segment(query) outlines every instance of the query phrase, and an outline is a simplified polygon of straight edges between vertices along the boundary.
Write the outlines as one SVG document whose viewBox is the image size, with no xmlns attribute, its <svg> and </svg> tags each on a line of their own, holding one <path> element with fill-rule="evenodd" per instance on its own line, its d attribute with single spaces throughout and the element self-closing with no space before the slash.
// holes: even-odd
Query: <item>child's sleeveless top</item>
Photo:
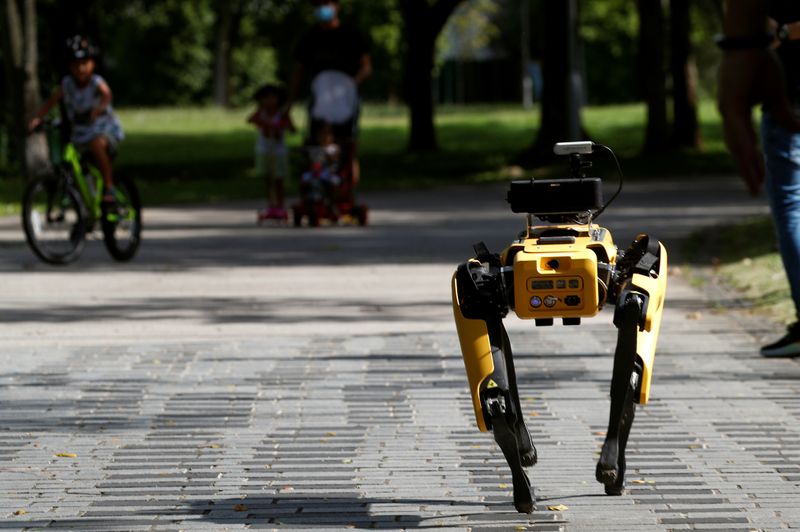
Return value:
<svg viewBox="0 0 800 532">
<path fill-rule="evenodd" d="M 263 121 L 267 121 L 274 130 L 278 132 L 277 138 L 271 138 L 264 135 L 260 130 L 256 142 L 256 152 L 261 154 L 286 155 L 286 147 L 284 141 L 284 130 L 286 126 L 283 113 L 277 112 L 271 118 L 262 108 L 259 112 L 259 118 Z"/>
<path fill-rule="evenodd" d="M 101 95 L 98 89 L 100 83 L 105 80 L 95 73 L 85 87 L 79 87 L 72 76 L 65 76 L 62 80 L 61 85 L 67 116 L 72 125 L 72 142 L 78 144 L 84 144 L 89 142 L 94 138 L 102 134 L 109 135 L 118 141 L 124 139 L 124 134 L 120 124 L 110 105 L 104 114 L 97 118 L 92 123 L 90 116 L 92 111 L 100 103 Z"/>
</svg>

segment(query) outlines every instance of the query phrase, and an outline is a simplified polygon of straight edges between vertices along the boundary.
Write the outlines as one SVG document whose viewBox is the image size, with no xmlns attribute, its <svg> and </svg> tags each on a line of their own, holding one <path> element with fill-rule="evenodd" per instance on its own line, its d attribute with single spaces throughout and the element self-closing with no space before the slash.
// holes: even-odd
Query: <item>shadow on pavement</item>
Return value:
<svg viewBox="0 0 800 532">
<path fill-rule="evenodd" d="M 307 228 L 255 226 L 255 203 L 145 209 L 143 244 L 135 261 L 113 268 L 131 270 L 182 270 L 208 267 L 433 263 L 457 264 L 472 255 L 471 244 L 484 240 L 492 251 L 499 252 L 524 228 L 524 217 L 510 212 L 505 198 L 507 185 L 489 185 L 480 187 L 469 186 L 417 191 L 395 191 L 367 194 L 362 198 L 371 208 L 371 225 L 365 228 L 350 226 Z M 680 242 L 693 230 L 767 212 L 765 201 L 748 197 L 736 179 L 702 179 L 628 183 L 619 198 L 597 222 L 612 230 L 618 246 L 624 249 L 637 233 L 646 232 L 666 242 L 672 259 L 692 261 L 692 257 L 681 257 Z M 0 248 L 4 248 L 4 257 L 0 259 L 0 272 L 27 269 L 47 271 L 54 268 L 38 262 L 24 246 L 18 219 L 0 219 Z M 78 262 L 68 266 L 69 270 L 106 270 L 113 264 L 99 242 L 90 242 L 84 255 Z M 608 198 L 615 183 L 610 181 L 606 194 Z"/>
</svg>

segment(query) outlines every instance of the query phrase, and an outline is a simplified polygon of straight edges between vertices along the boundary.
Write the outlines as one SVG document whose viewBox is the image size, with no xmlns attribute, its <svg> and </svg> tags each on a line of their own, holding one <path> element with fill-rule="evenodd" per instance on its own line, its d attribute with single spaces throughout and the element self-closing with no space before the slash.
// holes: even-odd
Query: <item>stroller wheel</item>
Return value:
<svg viewBox="0 0 800 532">
<path fill-rule="evenodd" d="M 353 207 L 353 214 L 359 226 L 366 226 L 368 223 L 368 207 L 365 205 L 357 205 Z"/>
</svg>

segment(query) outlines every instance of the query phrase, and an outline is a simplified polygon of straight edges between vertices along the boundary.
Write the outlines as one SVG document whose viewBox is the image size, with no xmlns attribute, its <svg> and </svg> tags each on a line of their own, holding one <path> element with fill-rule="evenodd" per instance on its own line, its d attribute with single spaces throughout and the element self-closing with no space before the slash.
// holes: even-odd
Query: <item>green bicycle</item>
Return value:
<svg viewBox="0 0 800 532">
<path fill-rule="evenodd" d="M 44 121 L 40 127 L 47 135 L 54 170 L 53 174 L 34 179 L 27 186 L 23 194 L 22 207 L 22 223 L 28 245 L 39 258 L 50 264 L 65 264 L 78 259 L 83 249 L 87 234 L 93 233 L 99 221 L 102 232 L 104 243 L 111 256 L 118 261 L 128 261 L 135 255 L 139 247 L 142 227 L 140 198 L 134 182 L 128 178 L 120 176 L 115 177 L 115 203 L 108 205 L 102 202 L 103 179 L 100 171 L 82 157 L 71 142 L 62 142 L 62 133 L 57 121 Z"/>
</svg>

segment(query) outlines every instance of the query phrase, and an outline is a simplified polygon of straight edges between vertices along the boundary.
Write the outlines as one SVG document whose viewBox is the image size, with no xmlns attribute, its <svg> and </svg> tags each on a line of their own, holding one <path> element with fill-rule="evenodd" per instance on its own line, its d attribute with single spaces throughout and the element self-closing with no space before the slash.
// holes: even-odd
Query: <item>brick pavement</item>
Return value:
<svg viewBox="0 0 800 532">
<path fill-rule="evenodd" d="M 773 325 L 709 310 L 732 304 L 722 293 L 713 302 L 679 276 L 672 276 L 650 403 L 638 411 L 629 446 L 628 490 L 622 497 L 606 497 L 592 476 L 608 415 L 607 393 L 615 334 L 608 311 L 578 328 L 538 328 L 509 318 L 526 418 L 539 451 L 540 463 L 530 471 L 540 502 L 530 517 L 513 512 L 506 464 L 490 435 L 476 432 L 448 300 L 448 275 L 489 221 L 489 240 L 511 235 L 501 207 L 437 217 L 442 198 L 396 206 L 377 198 L 373 228 L 293 232 L 267 228 L 256 233 L 249 218 L 231 211 L 215 213 L 221 240 L 206 241 L 198 235 L 212 224 L 204 217 L 193 230 L 188 211 L 154 212 L 141 260 L 110 271 L 98 246 L 88 249 L 88 259 L 66 270 L 51 270 L 29 261 L 13 235 L 3 242 L 0 313 L 0 522 L 1 529 L 149 530 L 254 529 L 383 529 L 663 531 L 698 529 L 746 531 L 800 528 L 800 364 L 794 360 L 764 360 L 757 356 L 758 341 L 779 331 Z M 737 214 L 729 205 L 683 211 L 681 194 L 665 211 L 688 226 L 692 211 L 713 221 L 719 213 Z M 626 210 L 622 204 L 613 231 L 654 222 L 653 211 Z M 279 240 L 288 244 L 297 263 L 276 267 L 267 254 Z M 303 243 L 317 241 L 325 231 L 327 260 L 313 255 Z M 414 233 L 390 255 L 384 239 Z M 474 209 L 484 198 L 465 194 L 458 199 Z M 260 243 L 258 258 L 244 253 Z M 423 249 L 436 257 L 420 264 Z M 0 234 L 12 234 L 11 225 L 0 224 Z"/>
</svg>

